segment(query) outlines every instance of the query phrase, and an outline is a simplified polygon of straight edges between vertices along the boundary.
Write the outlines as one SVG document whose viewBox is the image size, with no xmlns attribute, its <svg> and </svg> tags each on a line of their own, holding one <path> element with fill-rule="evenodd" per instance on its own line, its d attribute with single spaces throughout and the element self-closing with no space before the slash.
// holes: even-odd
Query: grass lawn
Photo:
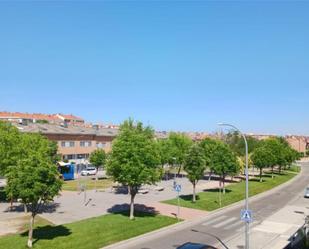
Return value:
<svg viewBox="0 0 309 249">
<path fill-rule="evenodd" d="M 72 180 L 64 181 L 64 183 L 62 187 L 62 190 L 71 191 L 79 191 L 79 186 L 78 188 L 79 183 L 85 184 L 87 190 L 95 189 L 95 180 L 88 178 L 83 178 L 85 179 L 77 180 Z M 113 180 L 111 179 L 98 179 L 97 184 L 97 189 L 103 189 L 111 187 L 113 183 Z"/>
<path fill-rule="evenodd" d="M 37 227 L 34 231 L 34 248 L 47 249 L 97 249 L 110 244 L 142 234 L 176 223 L 177 219 L 164 216 L 141 213 L 136 213 L 136 219 L 132 221 L 128 219 L 128 213 L 123 213 L 119 214 L 114 214 L 104 215 L 100 217 L 92 218 L 77 222 L 58 226 L 46 225 Z M 7 249 L 25 249 L 26 247 L 28 231 L 17 235 L 11 235 L 0 237 L 0 247 Z"/>
<path fill-rule="evenodd" d="M 203 210 L 210 211 L 220 208 L 219 201 L 219 189 L 210 189 L 203 192 L 199 193 L 198 192 L 196 204 L 192 202 L 192 195 L 184 195 L 180 196 L 180 205 L 184 207 L 199 209 Z M 250 180 L 249 185 L 249 195 L 252 196 L 261 193 L 281 184 L 289 180 L 294 177 L 298 173 L 292 172 L 285 172 L 280 175 L 278 174 L 274 174 L 274 179 L 272 179 L 270 174 L 265 174 L 263 177 L 264 182 L 260 183 L 258 178 Z M 222 198 L 222 207 L 226 206 L 241 200 L 245 198 L 245 181 L 228 185 L 226 188 L 226 195 L 221 194 Z M 169 204 L 177 205 L 177 199 L 170 199 L 162 202 Z"/>
</svg>

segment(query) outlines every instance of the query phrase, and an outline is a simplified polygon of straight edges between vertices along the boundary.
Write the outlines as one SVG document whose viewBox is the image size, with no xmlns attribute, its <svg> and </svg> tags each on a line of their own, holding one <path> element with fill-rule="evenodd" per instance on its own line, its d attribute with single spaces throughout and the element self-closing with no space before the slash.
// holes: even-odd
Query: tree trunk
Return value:
<svg viewBox="0 0 309 249">
<path fill-rule="evenodd" d="M 219 205 L 221 208 L 222 203 L 221 205 L 221 178 L 220 176 L 219 185 Z"/>
<path fill-rule="evenodd" d="M 131 187 L 129 188 L 130 190 L 131 199 L 130 206 L 130 220 L 133 220 L 134 218 L 134 199 L 137 192 L 136 188 L 135 190 L 134 188 L 136 187 Z"/>
<path fill-rule="evenodd" d="M 10 209 L 12 212 L 13 208 L 13 198 L 10 198 Z"/>
<path fill-rule="evenodd" d="M 282 166 L 279 166 L 279 174 L 281 174 L 281 170 Z"/>
<path fill-rule="evenodd" d="M 225 193 L 225 176 L 222 176 L 223 192 L 224 195 Z"/>
<path fill-rule="evenodd" d="M 274 178 L 273 174 L 274 168 L 272 165 L 271 169 L 272 167 L 272 180 Z"/>
<path fill-rule="evenodd" d="M 30 218 L 30 223 L 28 235 L 28 242 L 27 244 L 29 248 L 32 248 L 33 232 L 34 218 L 35 216 L 32 214 Z"/>
<path fill-rule="evenodd" d="M 26 215 L 28 211 L 27 210 L 27 205 L 26 204 L 22 204 L 24 205 L 24 212 Z"/>
<path fill-rule="evenodd" d="M 96 168 L 96 173 L 95 186 L 95 192 L 97 192 L 97 188 L 98 174 L 98 168 Z"/>
<path fill-rule="evenodd" d="M 260 182 L 262 182 L 262 168 L 260 168 Z"/>
<path fill-rule="evenodd" d="M 209 175 L 208 181 L 211 181 L 212 171 L 211 172 L 210 170 Z"/>
<path fill-rule="evenodd" d="M 195 182 L 191 184 L 193 184 L 193 200 L 192 200 L 195 204 L 196 200 L 196 183 Z"/>
</svg>

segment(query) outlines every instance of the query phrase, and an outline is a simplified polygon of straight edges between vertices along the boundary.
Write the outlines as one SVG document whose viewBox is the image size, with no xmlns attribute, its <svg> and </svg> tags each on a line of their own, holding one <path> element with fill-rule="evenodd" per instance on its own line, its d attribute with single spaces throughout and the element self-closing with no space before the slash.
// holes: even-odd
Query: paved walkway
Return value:
<svg viewBox="0 0 309 249">
<path fill-rule="evenodd" d="M 169 216 L 172 217 L 177 217 L 178 207 L 173 205 L 166 204 L 157 202 L 153 203 L 150 203 L 149 206 L 153 207 L 156 211 L 163 215 Z M 204 216 L 208 214 L 208 212 L 200 210 L 193 209 L 182 207 L 180 207 L 179 210 L 179 218 L 183 220 L 192 220 L 201 217 L 206 217 Z"/>
</svg>

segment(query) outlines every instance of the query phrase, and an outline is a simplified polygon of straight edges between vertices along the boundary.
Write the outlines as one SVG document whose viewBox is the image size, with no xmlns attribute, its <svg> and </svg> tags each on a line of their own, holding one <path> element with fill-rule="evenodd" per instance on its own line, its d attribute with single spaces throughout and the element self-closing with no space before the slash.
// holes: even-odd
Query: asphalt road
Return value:
<svg viewBox="0 0 309 249">
<path fill-rule="evenodd" d="M 236 207 L 234 208 L 228 208 L 217 215 L 212 215 L 207 219 L 203 219 L 201 222 L 190 227 L 186 227 L 181 230 L 170 231 L 162 235 L 158 238 L 148 240 L 135 243 L 131 246 L 128 245 L 124 248 L 131 249 L 174 249 L 187 242 L 201 243 L 221 248 L 225 248 L 225 242 L 239 234 L 244 232 L 244 224 L 240 219 L 240 210 L 244 207 Z M 253 212 L 254 222 L 250 224 L 251 228 L 261 223 L 265 219 L 289 203 L 303 195 L 305 187 L 309 184 L 309 163 L 303 163 L 300 177 L 292 183 L 266 196 L 249 202 L 249 207 Z"/>
</svg>

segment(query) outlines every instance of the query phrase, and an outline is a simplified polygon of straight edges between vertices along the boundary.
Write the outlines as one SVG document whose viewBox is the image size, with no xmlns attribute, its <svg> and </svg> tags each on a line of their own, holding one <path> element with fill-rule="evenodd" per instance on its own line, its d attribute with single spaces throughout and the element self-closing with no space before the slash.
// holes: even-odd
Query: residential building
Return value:
<svg viewBox="0 0 309 249">
<path fill-rule="evenodd" d="M 16 124 L 14 125 L 22 132 L 36 133 L 40 133 L 49 139 L 56 142 L 58 146 L 58 152 L 62 157 L 63 160 L 69 160 L 74 162 L 79 163 L 88 159 L 90 154 L 95 150 L 99 148 L 103 149 L 107 152 L 111 150 L 111 146 L 112 140 L 116 137 L 118 133 L 118 129 L 107 128 L 91 127 L 86 127 L 70 125 L 46 124 L 34 123 L 30 123 L 26 125 Z"/>
</svg>

